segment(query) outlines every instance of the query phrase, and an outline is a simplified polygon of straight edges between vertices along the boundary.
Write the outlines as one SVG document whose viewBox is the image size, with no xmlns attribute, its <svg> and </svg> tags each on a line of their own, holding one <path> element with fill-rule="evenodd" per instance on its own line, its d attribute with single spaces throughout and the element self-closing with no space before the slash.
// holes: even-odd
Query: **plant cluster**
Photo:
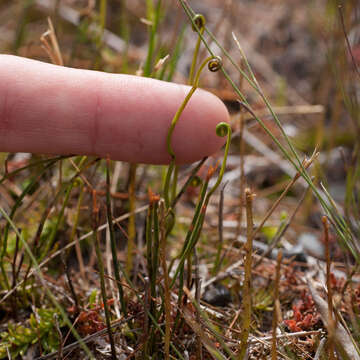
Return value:
<svg viewBox="0 0 360 360">
<path fill-rule="evenodd" d="M 234 33 L 233 38 L 240 61 L 222 46 L 217 34 L 210 31 L 203 15 L 195 13 L 186 0 L 177 0 L 178 10 L 186 14 L 186 24 L 177 30 L 175 40 L 166 45 L 161 38 L 170 6 L 164 1 L 147 0 L 143 3 L 148 33 L 146 52 L 141 52 L 142 67 L 135 69 L 130 38 L 134 20 L 124 1 L 115 2 L 100 0 L 98 8 L 89 6 L 77 17 L 76 38 L 71 54 L 63 55 L 54 31 L 64 25 L 49 22 L 49 29 L 40 40 L 52 63 L 70 65 L 82 61 L 78 48 L 90 53 L 93 69 L 109 70 L 115 62 L 121 71 L 172 82 L 181 61 L 186 30 L 190 24 L 194 33 L 187 81 L 190 89 L 169 125 L 166 141 L 170 162 L 165 168 L 128 164 L 84 156 L 30 157 L 20 161 L 10 155 L 3 160 L 5 170 L 0 180 L 1 201 L 0 270 L 0 322 L 4 323 L 0 337 L 0 358 L 22 358 L 33 348 L 38 358 L 80 358 L 197 359 L 238 359 L 253 358 L 290 359 L 359 359 L 360 286 L 355 280 L 359 273 L 359 142 L 346 162 L 347 172 L 345 199 L 341 209 L 320 179 L 319 150 L 314 146 L 309 149 L 310 157 L 304 156 L 294 144 L 262 87 Z M 189 168 L 179 167 L 172 143 L 172 136 L 187 105 L 206 77 L 214 76 L 216 71 L 233 92 L 238 115 L 231 124 L 219 123 L 215 134 L 226 139 L 221 161 L 205 158 Z M 276 195 L 266 211 L 260 211 L 255 196 L 254 186 L 246 184 L 244 165 L 245 152 L 244 137 L 251 138 L 246 121 L 257 125 L 272 143 L 257 148 L 288 172 L 272 193 Z M 320 228 L 322 252 L 318 258 L 319 269 L 285 248 L 283 241 L 301 206 L 306 200 L 324 216 Z M 353 71 L 343 64 L 331 63 L 343 98 L 337 100 L 358 130 L 359 125 L 358 90 L 350 74 L 358 74 L 358 68 L 349 47 Z M 241 174 L 236 194 L 231 197 L 235 205 L 227 205 L 224 193 L 229 179 L 223 184 L 232 154 L 239 157 Z M 20 50 L 29 17 L 35 15 L 32 2 L 20 3 L 24 15 L 16 31 L 15 50 Z M 120 30 L 122 49 L 121 62 L 110 49 L 107 22 L 110 18 Z M 336 15 L 344 32 L 336 35 L 348 41 L 346 27 L 349 11 L 357 7 L 351 2 Z M 300 201 L 288 208 L 288 216 L 278 210 L 286 198 L 292 198 L 302 190 Z M 313 286 L 310 277 L 316 270 L 323 275 L 323 288 Z M 106 12 L 110 5 L 118 9 L 122 15 L 116 20 Z M 236 229 L 229 233 L 224 220 L 237 222 Z M 344 279 L 336 275 L 335 268 L 344 274 Z M 267 113 L 260 116 L 259 103 Z M 334 264 L 334 253 L 338 254 L 339 263 Z M 214 295 L 203 296 L 211 288 Z M 334 3 L 329 0 L 328 6 L 334 10 Z M 200 274 L 205 263 L 206 275 Z M 267 224 L 275 218 L 275 225 Z"/>
</svg>

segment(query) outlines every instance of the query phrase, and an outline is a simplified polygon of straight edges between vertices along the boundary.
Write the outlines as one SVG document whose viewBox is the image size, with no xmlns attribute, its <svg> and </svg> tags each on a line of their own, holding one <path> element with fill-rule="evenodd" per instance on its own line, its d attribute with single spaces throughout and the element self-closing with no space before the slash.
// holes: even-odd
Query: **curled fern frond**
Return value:
<svg viewBox="0 0 360 360">
<path fill-rule="evenodd" d="M 222 68 L 222 58 L 220 56 L 216 56 L 212 58 L 208 62 L 208 67 L 209 71 L 214 72 L 216 72 Z"/>
<path fill-rule="evenodd" d="M 196 28 L 197 27 L 200 32 L 203 32 L 205 30 L 205 26 L 206 22 L 205 17 L 201 14 L 196 14 L 193 18 L 192 29 L 195 33 L 197 30 Z M 196 27 L 195 26 L 196 24 Z"/>
</svg>

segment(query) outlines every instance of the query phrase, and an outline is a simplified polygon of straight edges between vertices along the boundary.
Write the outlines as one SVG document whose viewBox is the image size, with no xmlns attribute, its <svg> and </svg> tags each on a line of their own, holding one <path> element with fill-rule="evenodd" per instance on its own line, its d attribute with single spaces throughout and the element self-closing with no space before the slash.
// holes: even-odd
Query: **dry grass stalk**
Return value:
<svg viewBox="0 0 360 360">
<path fill-rule="evenodd" d="M 80 190 L 75 216 L 74 223 L 71 234 L 69 243 L 70 242 L 72 242 L 75 237 L 76 236 L 75 242 L 75 247 L 76 255 L 79 265 L 79 269 L 81 277 L 85 284 L 87 284 L 87 280 L 84 262 L 83 256 L 82 255 L 80 243 L 78 238 L 76 235 L 77 224 L 78 225 L 80 210 L 82 204 L 84 192 L 84 186 L 82 183 L 80 186 Z"/>
<path fill-rule="evenodd" d="M 51 60 L 53 64 L 64 66 L 64 64 L 62 56 L 60 49 L 55 32 L 51 19 L 48 16 L 48 25 L 49 29 L 40 37 L 40 41 L 42 42 L 42 47 L 46 52 Z M 50 39 L 50 44 L 48 40 L 48 39 Z"/>
<path fill-rule="evenodd" d="M 242 329 L 240 348 L 239 353 L 236 359 L 240 360 L 244 359 L 246 354 L 251 323 L 252 302 L 251 301 L 251 280 L 252 258 L 252 245 L 254 233 L 253 230 L 253 223 L 252 204 L 254 195 L 248 187 L 245 191 L 246 210 L 247 222 L 247 241 L 244 248 L 246 254 L 245 263 L 244 261 L 245 275 L 244 282 L 242 290 L 243 298 L 243 306 Z"/>
</svg>

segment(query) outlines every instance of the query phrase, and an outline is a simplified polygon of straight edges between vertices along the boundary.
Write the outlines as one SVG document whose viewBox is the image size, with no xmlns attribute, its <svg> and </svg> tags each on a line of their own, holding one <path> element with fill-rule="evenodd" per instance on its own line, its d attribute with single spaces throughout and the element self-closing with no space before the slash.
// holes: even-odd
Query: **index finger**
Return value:
<svg viewBox="0 0 360 360">
<path fill-rule="evenodd" d="M 165 164 L 171 160 L 166 147 L 166 138 L 171 121 L 191 87 L 141 77 L 67 68 L 9 55 L 0 55 L 0 151 L 13 152 L 27 152 L 49 154 L 80 154 L 104 157 L 108 155 L 113 159 L 139 163 Z M 172 140 L 172 145 L 178 163 L 189 163 L 211 154 L 222 146 L 224 139 L 217 137 L 214 129 L 219 122 L 230 120 L 225 106 L 217 97 L 198 88 L 192 97 L 176 125 Z"/>
</svg>

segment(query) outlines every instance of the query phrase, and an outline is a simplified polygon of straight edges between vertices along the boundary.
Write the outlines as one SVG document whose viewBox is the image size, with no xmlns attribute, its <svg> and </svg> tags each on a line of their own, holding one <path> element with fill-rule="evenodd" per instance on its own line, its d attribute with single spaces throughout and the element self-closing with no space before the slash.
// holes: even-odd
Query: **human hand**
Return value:
<svg viewBox="0 0 360 360">
<path fill-rule="evenodd" d="M 166 147 L 166 138 L 172 118 L 183 101 L 190 87 L 141 77 L 67 68 L 9 55 L 0 55 L 0 151 L 9 152 L 28 152 L 46 154 L 73 154 L 92 155 L 136 163 L 167 164 L 171 159 Z M 216 136 L 215 127 L 220 122 L 229 120 L 229 115 L 223 103 L 215 96 L 198 88 L 191 98 L 174 130 L 172 144 L 178 163 L 187 163 L 195 161 L 213 153 L 224 143 L 224 139 Z"/>
</svg>

